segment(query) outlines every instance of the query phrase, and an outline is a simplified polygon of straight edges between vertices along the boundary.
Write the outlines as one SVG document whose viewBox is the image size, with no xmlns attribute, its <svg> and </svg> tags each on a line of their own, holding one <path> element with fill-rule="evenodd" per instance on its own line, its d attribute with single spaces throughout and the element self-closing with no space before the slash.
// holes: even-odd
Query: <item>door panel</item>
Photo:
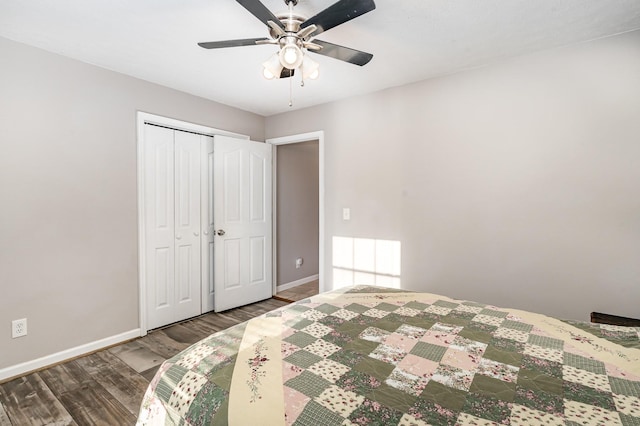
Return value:
<svg viewBox="0 0 640 426">
<path fill-rule="evenodd" d="M 175 242 L 177 251 L 175 296 L 177 304 L 175 322 L 201 314 L 201 289 L 200 252 L 201 248 L 200 233 L 201 194 L 200 187 L 200 135 L 179 131 L 175 131 L 174 147 L 176 160 L 175 165 L 175 191 L 176 231 Z"/>
<path fill-rule="evenodd" d="M 147 328 L 152 329 L 201 314 L 200 225 L 200 136 L 155 126 L 145 125 L 144 172 L 145 256 L 146 295 L 147 305 Z"/>
<path fill-rule="evenodd" d="M 214 272 L 215 302 L 215 310 L 220 311 L 266 299 L 272 296 L 271 268 L 272 270 L 271 244 L 271 164 L 272 146 L 262 143 L 216 136 L 214 140 L 214 213 L 215 229 L 219 231 L 215 238 L 216 250 L 214 254 L 215 268 Z"/>
<path fill-rule="evenodd" d="M 202 294 L 201 299 L 202 313 L 209 312 L 214 309 L 214 282 L 213 278 L 214 246 L 214 237 L 213 232 L 214 228 L 213 213 L 213 169 L 214 165 L 213 148 L 213 137 L 201 136 L 201 202 L 201 227 L 202 231 L 201 246 L 201 270 Z"/>
</svg>

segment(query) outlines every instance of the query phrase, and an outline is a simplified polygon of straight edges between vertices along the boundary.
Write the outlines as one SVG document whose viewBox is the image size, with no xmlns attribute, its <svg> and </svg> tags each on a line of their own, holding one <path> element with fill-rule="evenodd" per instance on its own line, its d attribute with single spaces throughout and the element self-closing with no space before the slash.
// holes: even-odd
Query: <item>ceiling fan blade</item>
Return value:
<svg viewBox="0 0 640 426">
<path fill-rule="evenodd" d="M 357 65 L 362 66 L 368 63 L 373 58 L 372 54 L 341 46 L 331 43 L 315 39 L 312 43 L 322 46 L 322 49 L 318 51 L 314 50 L 310 50 L 310 52 L 330 57 Z"/>
<path fill-rule="evenodd" d="M 375 9 L 375 4 L 373 0 L 341 0 L 307 20 L 299 27 L 303 29 L 311 25 L 317 25 L 314 35 L 318 35 L 321 33 L 371 11 Z"/>
<path fill-rule="evenodd" d="M 235 0 L 240 4 L 248 11 L 266 25 L 269 25 L 267 21 L 272 21 L 277 24 L 280 28 L 284 29 L 284 24 L 263 4 L 258 0 Z"/>
<path fill-rule="evenodd" d="M 221 41 L 209 42 L 202 42 L 198 43 L 199 46 L 206 49 L 211 49 L 232 47 L 247 46 L 256 45 L 264 41 L 268 41 L 271 39 L 265 38 L 253 38 L 249 39 L 241 39 Z"/>
</svg>

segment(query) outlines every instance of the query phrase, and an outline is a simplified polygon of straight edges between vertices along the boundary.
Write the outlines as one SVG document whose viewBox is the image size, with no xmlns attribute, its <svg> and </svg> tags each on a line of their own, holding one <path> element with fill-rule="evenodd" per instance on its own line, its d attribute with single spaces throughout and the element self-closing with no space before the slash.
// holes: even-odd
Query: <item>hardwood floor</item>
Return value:
<svg viewBox="0 0 640 426">
<path fill-rule="evenodd" d="M 281 292 L 278 292 L 274 298 L 285 301 L 292 302 L 299 301 L 318 294 L 319 292 L 319 281 L 315 280 L 308 283 L 297 286 Z"/>
<path fill-rule="evenodd" d="M 284 301 L 270 299 L 265 301 L 219 313 L 211 313 L 150 332 L 147 336 L 82 357 L 0 384 L 0 426 L 50 425 L 131 425 L 135 423 L 145 390 L 160 364 L 183 349 L 213 333 L 285 305 Z"/>
</svg>

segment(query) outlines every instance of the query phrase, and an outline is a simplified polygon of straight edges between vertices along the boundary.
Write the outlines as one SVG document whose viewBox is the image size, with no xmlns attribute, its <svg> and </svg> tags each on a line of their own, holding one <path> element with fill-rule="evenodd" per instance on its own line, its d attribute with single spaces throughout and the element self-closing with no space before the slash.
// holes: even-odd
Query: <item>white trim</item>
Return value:
<svg viewBox="0 0 640 426">
<path fill-rule="evenodd" d="M 39 358 L 12 366 L 0 369 L 0 382 L 23 375 L 30 372 L 37 370 L 77 357 L 109 347 L 140 336 L 140 329 L 135 329 L 112 336 L 65 350 Z"/>
<path fill-rule="evenodd" d="M 284 284 L 280 285 L 276 287 L 277 292 L 280 292 L 286 290 L 317 280 L 319 280 L 319 274 L 318 274 L 311 276 L 307 277 L 294 281 Z"/>
<path fill-rule="evenodd" d="M 325 187 L 325 176 L 324 136 L 324 131 L 316 131 L 312 132 L 269 139 L 265 142 L 274 145 L 279 145 L 303 142 L 314 140 L 318 140 L 319 160 L 319 257 L 318 261 L 319 283 L 319 291 L 321 294 L 325 290 L 324 276 L 325 238 L 324 240 L 325 220 L 324 209 Z M 276 259 L 275 254 L 276 251 L 274 247 L 274 266 L 273 270 L 274 276 L 274 282 L 276 282 L 276 267 L 275 263 Z M 274 225 L 276 211 L 274 202 Z M 274 245 L 276 240 L 275 229 L 274 231 Z"/>
<path fill-rule="evenodd" d="M 137 170 L 138 210 L 138 258 L 139 300 L 139 328 L 140 332 L 139 336 L 145 336 L 147 333 L 147 319 L 146 315 L 147 303 L 146 297 L 145 254 L 145 235 L 144 231 L 145 227 L 144 194 L 144 157 L 144 127 L 145 123 L 155 124 L 179 130 L 190 131 L 212 136 L 219 135 L 229 136 L 248 140 L 249 136 L 214 128 L 161 116 L 140 111 L 137 111 Z"/>
</svg>

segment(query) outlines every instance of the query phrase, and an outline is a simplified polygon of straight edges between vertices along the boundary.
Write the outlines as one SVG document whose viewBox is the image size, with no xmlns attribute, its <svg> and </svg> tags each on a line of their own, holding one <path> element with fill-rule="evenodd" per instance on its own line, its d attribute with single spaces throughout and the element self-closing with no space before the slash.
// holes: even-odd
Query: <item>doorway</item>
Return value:
<svg viewBox="0 0 640 426">
<path fill-rule="evenodd" d="M 273 293 L 276 298 L 281 297 L 288 300 L 298 300 L 324 291 L 324 132 L 314 132 L 278 138 L 267 139 L 267 143 L 275 145 L 274 166 L 274 249 L 274 280 Z"/>
</svg>

